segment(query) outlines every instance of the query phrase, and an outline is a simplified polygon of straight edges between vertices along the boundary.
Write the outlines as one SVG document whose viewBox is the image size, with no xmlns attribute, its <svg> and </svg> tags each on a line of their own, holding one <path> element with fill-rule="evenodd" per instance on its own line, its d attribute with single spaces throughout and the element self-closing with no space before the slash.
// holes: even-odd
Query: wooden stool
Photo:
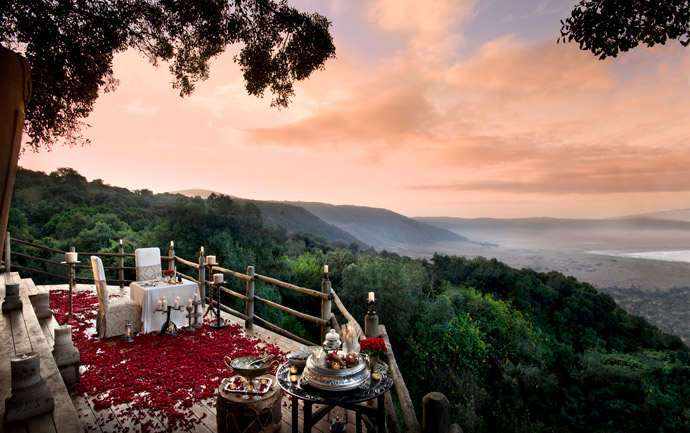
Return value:
<svg viewBox="0 0 690 433">
<path fill-rule="evenodd" d="M 282 391 L 274 379 L 272 386 L 260 399 L 242 400 L 243 393 L 226 392 L 222 389 L 224 385 L 219 386 L 217 393 L 217 425 L 218 433 L 272 433 L 280 431 L 282 419 Z"/>
</svg>

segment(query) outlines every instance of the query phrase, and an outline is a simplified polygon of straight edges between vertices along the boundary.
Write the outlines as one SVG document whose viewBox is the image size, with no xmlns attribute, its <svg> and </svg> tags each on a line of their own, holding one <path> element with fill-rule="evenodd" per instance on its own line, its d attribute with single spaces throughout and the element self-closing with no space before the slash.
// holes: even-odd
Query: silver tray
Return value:
<svg viewBox="0 0 690 433">
<path fill-rule="evenodd" d="M 307 382 L 309 385 L 322 390 L 335 391 L 345 391 L 369 386 L 370 382 L 370 375 L 369 366 L 366 358 L 361 354 L 358 355 L 359 362 L 354 366 L 337 370 L 329 369 L 316 366 L 314 359 L 311 355 L 307 360 L 301 379 Z"/>
<path fill-rule="evenodd" d="M 221 381 L 222 390 L 227 393 L 245 393 L 246 388 L 245 387 L 248 382 L 241 382 L 238 380 L 244 376 L 236 375 L 230 378 L 226 378 Z M 270 390 L 273 383 L 273 379 L 266 376 L 262 376 L 257 378 L 266 380 L 266 383 L 261 386 L 260 389 L 252 389 L 251 391 L 247 391 L 248 394 L 255 394 L 262 395 L 266 393 Z M 231 383 L 235 383 L 237 387 L 233 389 L 230 386 Z"/>
</svg>

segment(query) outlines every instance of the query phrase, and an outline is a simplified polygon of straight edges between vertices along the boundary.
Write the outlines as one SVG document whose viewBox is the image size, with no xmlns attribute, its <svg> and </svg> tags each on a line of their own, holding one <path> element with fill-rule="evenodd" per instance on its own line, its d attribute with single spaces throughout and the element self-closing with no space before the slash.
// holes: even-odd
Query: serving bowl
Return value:
<svg viewBox="0 0 690 433">
<path fill-rule="evenodd" d="M 289 363 L 298 367 L 301 368 L 305 367 L 307 360 L 311 355 L 311 353 L 301 352 L 294 352 L 290 353 L 286 356 Z"/>
<path fill-rule="evenodd" d="M 232 359 L 225 355 L 224 360 L 226 365 L 238 374 L 245 377 L 249 380 L 264 375 L 275 362 L 269 358 L 255 357 L 245 357 Z"/>
<path fill-rule="evenodd" d="M 333 391 L 344 391 L 359 388 L 367 388 L 370 383 L 370 372 L 368 363 L 362 354 L 358 354 L 359 362 L 353 366 L 336 370 L 317 366 L 313 356 L 308 358 L 303 372 L 301 377 L 310 385 L 319 389 Z"/>
</svg>

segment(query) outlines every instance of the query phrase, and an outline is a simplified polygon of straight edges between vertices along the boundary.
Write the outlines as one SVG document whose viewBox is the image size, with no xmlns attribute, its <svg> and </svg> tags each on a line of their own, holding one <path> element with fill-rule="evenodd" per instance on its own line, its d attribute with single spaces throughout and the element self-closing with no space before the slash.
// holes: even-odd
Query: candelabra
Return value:
<svg viewBox="0 0 690 433">
<path fill-rule="evenodd" d="M 209 326 L 213 329 L 221 329 L 226 327 L 228 325 L 223 321 L 221 320 L 220 299 L 220 290 L 223 282 L 222 280 L 218 282 L 214 281 L 213 285 L 216 289 L 216 305 L 215 307 L 216 319 L 215 323 L 211 323 Z"/>
<path fill-rule="evenodd" d="M 194 317 L 195 321 L 190 325 L 194 328 L 199 328 L 203 327 L 203 322 L 202 318 L 203 314 L 200 311 L 201 300 L 200 299 L 193 302 L 194 313 Z"/>
<path fill-rule="evenodd" d="M 162 327 L 160 332 L 158 336 L 168 335 L 173 336 L 175 335 L 178 328 L 176 324 L 170 319 L 170 315 L 172 310 L 178 311 L 182 311 L 183 306 L 173 307 L 168 304 L 167 309 L 160 308 L 162 309 L 156 309 L 155 311 L 161 312 L 162 314 L 166 315 L 166 320 Z"/>
<path fill-rule="evenodd" d="M 77 320 L 73 312 L 73 290 L 74 284 L 75 266 L 78 262 L 76 257 L 76 253 L 72 252 L 73 253 L 67 253 L 68 260 L 61 263 L 66 263 L 69 268 L 69 290 L 68 313 L 64 321 L 61 325 L 69 324 L 70 320 Z"/>
<path fill-rule="evenodd" d="M 188 326 L 185 330 L 187 331 L 185 332 L 192 332 L 196 329 L 192 326 L 192 318 L 196 318 L 196 314 L 191 312 L 194 311 L 195 306 L 192 304 L 193 305 L 188 305 L 186 308 L 188 312 L 189 313 L 185 316 L 188 318 Z"/>
</svg>

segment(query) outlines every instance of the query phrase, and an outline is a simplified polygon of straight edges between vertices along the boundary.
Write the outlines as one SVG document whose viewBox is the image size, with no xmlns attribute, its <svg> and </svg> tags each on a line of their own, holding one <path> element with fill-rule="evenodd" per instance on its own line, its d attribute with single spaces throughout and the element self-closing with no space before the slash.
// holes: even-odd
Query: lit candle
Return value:
<svg viewBox="0 0 690 433">
<path fill-rule="evenodd" d="M 78 254 L 75 252 L 67 252 L 66 255 L 66 262 L 72 264 L 77 263 L 78 260 L 77 259 Z"/>
<path fill-rule="evenodd" d="M 174 246 L 174 241 L 171 240 L 170 243 L 170 247 L 173 248 Z"/>
<path fill-rule="evenodd" d="M 157 309 L 160 310 L 162 309 L 162 300 L 159 299 L 157 305 L 158 303 Z"/>
<path fill-rule="evenodd" d="M 174 302 L 174 306 L 173 308 L 177 309 L 179 306 L 179 297 L 177 297 Z"/>
<path fill-rule="evenodd" d="M 374 297 L 374 292 L 369 292 L 368 295 L 368 301 L 370 302 L 374 302 L 375 298 Z"/>
<path fill-rule="evenodd" d="M 217 273 L 213 275 L 213 280 L 214 284 L 218 284 L 223 283 L 223 274 L 221 273 Z"/>
<path fill-rule="evenodd" d="M 188 302 L 188 307 L 190 307 L 191 308 L 193 304 L 193 303 L 192 299 L 189 299 Z"/>
<path fill-rule="evenodd" d="M 167 301 L 165 295 L 162 300 L 162 309 L 167 309 Z"/>
<path fill-rule="evenodd" d="M 210 255 L 206 257 L 206 264 L 208 265 L 212 265 L 216 264 L 216 256 L 212 255 Z"/>
<path fill-rule="evenodd" d="M 329 269 L 328 265 L 324 265 L 324 273 L 328 274 L 327 273 L 329 272 Z"/>
</svg>

